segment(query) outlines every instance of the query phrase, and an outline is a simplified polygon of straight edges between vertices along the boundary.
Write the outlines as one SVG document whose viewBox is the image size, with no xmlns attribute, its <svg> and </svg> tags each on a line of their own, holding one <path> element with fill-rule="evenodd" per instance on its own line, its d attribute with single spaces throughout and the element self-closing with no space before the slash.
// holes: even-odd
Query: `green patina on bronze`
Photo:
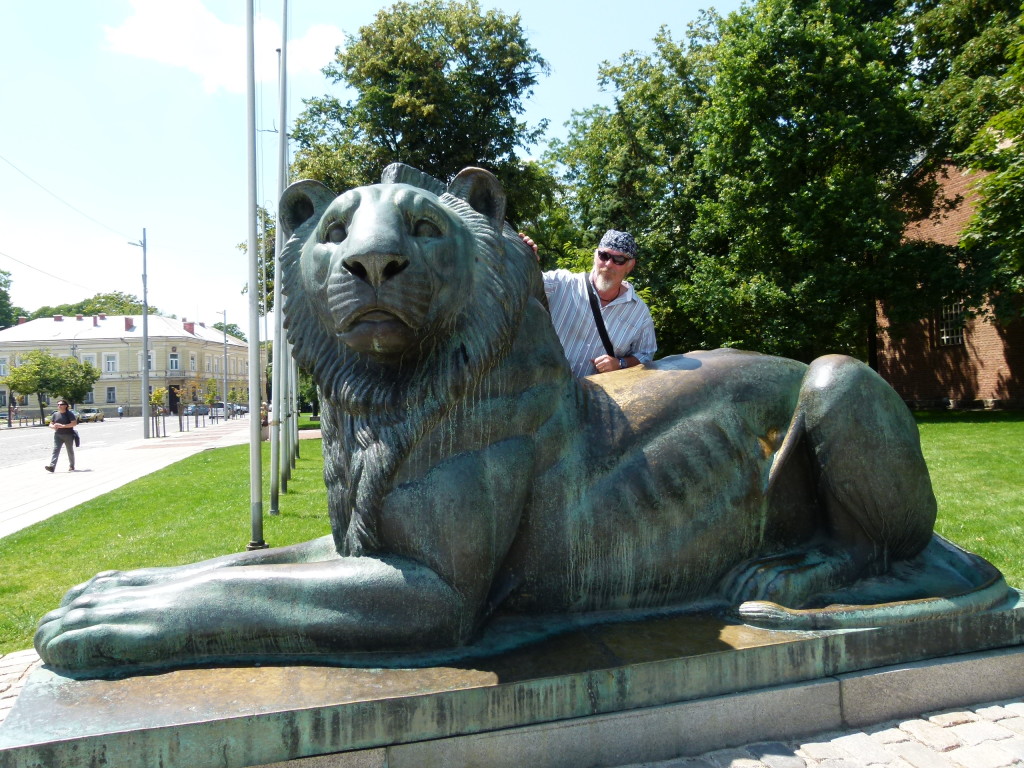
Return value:
<svg viewBox="0 0 1024 768">
<path fill-rule="evenodd" d="M 571 377 L 548 316 L 536 260 L 504 221 L 504 190 L 486 170 L 466 169 L 447 187 L 405 166 L 391 166 L 380 184 L 351 190 L 338 197 L 316 182 L 299 182 L 284 192 L 279 218 L 289 239 L 281 264 L 288 334 L 300 364 L 313 371 L 322 391 L 325 468 L 333 536 L 293 547 L 245 553 L 177 568 L 105 573 L 70 591 L 59 609 L 43 618 L 35 641 L 42 658 L 55 667 L 88 672 L 211 663 L 302 660 L 352 664 L 419 663 L 471 649 L 499 613 L 550 617 L 542 629 L 507 642 L 527 641 L 581 615 L 624 619 L 666 610 L 718 608 L 751 623 L 793 629 L 870 626 L 980 610 L 1016 597 L 992 566 L 933 537 L 935 503 L 913 420 L 898 396 L 870 369 L 850 357 L 828 356 L 807 364 L 730 349 L 698 352 L 580 381 Z"/>
</svg>

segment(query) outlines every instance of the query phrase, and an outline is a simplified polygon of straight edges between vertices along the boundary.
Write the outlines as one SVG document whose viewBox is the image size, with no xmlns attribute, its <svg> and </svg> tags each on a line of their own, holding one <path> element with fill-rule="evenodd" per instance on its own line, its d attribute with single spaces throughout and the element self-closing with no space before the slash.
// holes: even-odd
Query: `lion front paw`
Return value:
<svg viewBox="0 0 1024 768">
<path fill-rule="evenodd" d="M 143 664 L 174 653 L 181 636 L 166 632 L 167 607 L 143 594 L 130 595 L 127 589 L 114 592 L 88 593 L 69 600 L 65 605 L 47 614 L 40 620 L 34 639 L 34 646 L 45 663 L 58 668 L 72 670 L 96 670 L 126 665 Z"/>
</svg>

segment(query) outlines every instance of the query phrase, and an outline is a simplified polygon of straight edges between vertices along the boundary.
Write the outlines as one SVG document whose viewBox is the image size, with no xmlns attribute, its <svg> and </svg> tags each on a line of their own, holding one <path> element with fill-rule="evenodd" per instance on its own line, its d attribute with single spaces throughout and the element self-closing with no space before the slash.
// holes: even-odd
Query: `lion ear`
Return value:
<svg viewBox="0 0 1024 768">
<path fill-rule="evenodd" d="M 279 218 L 282 230 L 287 239 L 294 231 L 315 216 L 317 219 L 336 197 L 332 191 L 319 181 L 311 180 L 301 180 L 290 185 L 283 191 L 279 207 Z"/>
<path fill-rule="evenodd" d="M 497 231 L 501 232 L 504 223 L 506 203 L 506 196 L 501 184 L 495 176 L 485 169 L 470 167 L 462 170 L 449 185 L 448 193 L 465 201 L 477 212 L 491 219 Z"/>
</svg>

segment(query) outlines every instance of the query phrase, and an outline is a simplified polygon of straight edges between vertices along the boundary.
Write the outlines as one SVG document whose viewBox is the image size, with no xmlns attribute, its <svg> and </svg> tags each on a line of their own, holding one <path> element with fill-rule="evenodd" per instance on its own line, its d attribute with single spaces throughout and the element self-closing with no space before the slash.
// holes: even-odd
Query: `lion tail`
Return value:
<svg viewBox="0 0 1024 768">
<path fill-rule="evenodd" d="M 1001 573 L 985 561 L 985 566 L 990 569 L 989 578 L 982 585 L 951 595 L 889 602 L 872 605 L 834 604 L 823 608 L 791 609 L 769 601 L 750 601 L 742 603 L 738 609 L 739 616 L 745 623 L 769 629 L 805 630 L 853 629 L 896 625 L 945 617 L 968 615 L 1011 606 L 1021 599 L 1020 593 L 1007 585 Z"/>
</svg>

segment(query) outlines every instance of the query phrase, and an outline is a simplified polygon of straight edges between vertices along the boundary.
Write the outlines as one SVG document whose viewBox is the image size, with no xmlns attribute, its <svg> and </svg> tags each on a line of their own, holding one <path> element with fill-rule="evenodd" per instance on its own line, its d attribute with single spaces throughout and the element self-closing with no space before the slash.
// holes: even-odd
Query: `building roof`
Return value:
<svg viewBox="0 0 1024 768">
<path fill-rule="evenodd" d="M 56 316 L 26 321 L 0 331 L 0 345 L 21 342 L 37 342 L 126 340 L 138 339 L 141 345 L 142 331 L 142 315 L 109 315 L 101 313 L 96 315 Z M 156 339 L 168 339 L 223 343 L 224 337 L 222 331 L 208 327 L 201 323 L 149 314 L 147 331 L 151 343 Z M 227 339 L 228 346 L 247 347 L 247 343 L 228 334 Z"/>
</svg>

